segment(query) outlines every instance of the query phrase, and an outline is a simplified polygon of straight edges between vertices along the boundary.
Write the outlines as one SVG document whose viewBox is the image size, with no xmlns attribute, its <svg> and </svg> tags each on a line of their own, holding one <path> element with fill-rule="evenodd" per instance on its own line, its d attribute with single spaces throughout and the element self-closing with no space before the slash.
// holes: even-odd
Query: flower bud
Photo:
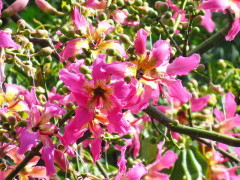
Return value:
<svg viewBox="0 0 240 180">
<path fill-rule="evenodd" d="M 22 10 L 28 3 L 29 0 L 17 0 L 13 3 L 7 8 L 2 12 L 2 17 L 6 17 L 4 18 L 10 17 Z"/>
<path fill-rule="evenodd" d="M 44 38 L 49 36 L 49 34 L 47 30 L 37 30 L 34 32 L 32 32 L 32 35 L 36 36 L 38 38 Z"/>
<path fill-rule="evenodd" d="M 54 159 L 56 163 L 63 171 L 67 171 L 69 168 L 69 162 L 67 158 L 66 157 L 63 152 L 57 149 L 55 149 L 54 152 Z"/>
<path fill-rule="evenodd" d="M 116 5 L 119 6 L 124 6 L 124 0 L 117 0 Z"/>
<path fill-rule="evenodd" d="M 116 10 L 117 9 L 117 5 L 116 4 L 112 4 L 109 6 L 109 10 L 112 11 Z"/>
<path fill-rule="evenodd" d="M 158 17 L 158 13 L 152 9 L 151 8 L 148 12 L 148 16 L 152 18 L 154 18 Z"/>
<path fill-rule="evenodd" d="M 21 30 L 25 29 L 26 25 L 26 24 L 25 20 L 21 19 L 17 21 L 18 28 Z"/>
<path fill-rule="evenodd" d="M 138 6 L 142 6 L 143 3 L 142 0 L 135 0 L 134 3 L 134 5 Z"/>
<path fill-rule="evenodd" d="M 131 134 L 126 134 L 122 136 L 122 138 L 129 139 L 130 139 L 134 136 Z"/>
<path fill-rule="evenodd" d="M 170 11 L 166 11 L 163 16 L 164 19 L 170 19 L 172 17 L 172 13 Z"/>
<path fill-rule="evenodd" d="M 70 89 L 66 86 L 65 85 L 62 87 L 62 91 L 65 93 L 69 93 L 70 91 Z"/>
<path fill-rule="evenodd" d="M 91 70 L 89 69 L 90 68 L 84 65 L 82 65 L 79 69 L 79 71 L 83 74 L 90 74 L 91 72 Z"/>
<path fill-rule="evenodd" d="M 167 3 L 166 2 L 158 1 L 156 2 L 155 3 L 155 7 L 156 9 L 162 11 L 160 12 L 164 12 L 167 11 L 169 7 Z"/>
<path fill-rule="evenodd" d="M 66 104 L 66 108 L 69 110 L 75 110 L 76 108 L 75 104 L 72 102 L 67 102 Z"/>
<path fill-rule="evenodd" d="M 92 80 L 93 79 L 91 75 L 89 74 L 85 74 L 85 76 L 88 80 Z"/>
<path fill-rule="evenodd" d="M 91 58 L 87 58 L 84 60 L 84 64 L 87 66 L 90 66 L 92 63 L 92 59 Z"/>
<path fill-rule="evenodd" d="M 120 139 L 116 139 L 115 141 L 114 139 L 114 143 L 118 144 L 118 145 L 122 146 L 126 145 L 126 142 L 124 140 Z"/>
<path fill-rule="evenodd" d="M 125 44 L 132 44 L 132 41 L 131 41 L 129 36 L 125 34 L 121 34 L 120 37 L 120 42 L 124 43 Z"/>
<path fill-rule="evenodd" d="M 58 11 L 47 2 L 48 1 L 42 0 L 35 0 L 35 2 L 40 9 L 47 14 L 53 14 L 60 15 L 64 15 L 64 13 Z"/>
<path fill-rule="evenodd" d="M 14 124 L 15 126 L 16 121 L 16 117 L 12 115 L 11 114 L 8 118 L 8 123 L 13 126 Z"/>
<path fill-rule="evenodd" d="M 53 50 L 51 47 L 46 47 L 42 48 L 39 52 L 38 51 L 39 55 L 45 56 L 48 56 L 52 54 Z"/>
<path fill-rule="evenodd" d="M 107 19 L 107 15 L 105 13 L 100 13 L 102 14 L 99 14 L 98 18 L 101 22 L 102 21 Z"/>
<path fill-rule="evenodd" d="M 203 64 L 199 64 L 196 70 L 199 72 L 203 72 L 205 70 L 205 66 Z"/>
<path fill-rule="evenodd" d="M 26 127 L 27 125 L 27 120 L 20 120 L 22 121 L 18 121 L 15 125 L 14 127 Z"/>
<path fill-rule="evenodd" d="M 116 56 L 117 54 L 115 50 L 113 49 L 107 49 L 106 52 L 107 55 L 110 56 Z"/>
</svg>

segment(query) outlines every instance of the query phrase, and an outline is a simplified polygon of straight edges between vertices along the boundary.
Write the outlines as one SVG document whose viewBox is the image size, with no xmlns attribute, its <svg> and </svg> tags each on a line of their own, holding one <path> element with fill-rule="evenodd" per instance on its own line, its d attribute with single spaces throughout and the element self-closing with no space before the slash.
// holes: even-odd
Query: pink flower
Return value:
<svg viewBox="0 0 240 180">
<path fill-rule="evenodd" d="M 0 47 L 8 48 L 12 48 L 11 47 L 15 49 L 17 49 L 21 47 L 13 41 L 9 32 L 6 32 L 2 30 L 0 30 L 0 39 L 1 39 L 0 43 Z"/>
<path fill-rule="evenodd" d="M 212 14 L 209 10 L 205 10 L 205 13 L 207 13 L 203 16 L 202 17 L 201 25 L 209 32 L 212 33 L 214 31 L 215 25 L 215 24 L 212 19 Z"/>
<path fill-rule="evenodd" d="M 105 64 L 105 55 L 101 54 L 94 62 L 92 70 L 92 76 L 93 80 L 89 80 L 85 78 L 83 74 L 73 71 L 70 69 L 63 69 L 59 71 L 60 78 L 71 91 L 75 98 L 78 105 L 74 119 L 65 127 L 65 132 L 63 136 L 63 144 L 67 145 L 75 143 L 77 139 L 81 137 L 86 129 L 83 128 L 89 128 L 93 134 L 95 138 L 96 144 L 92 143 L 92 147 L 95 144 L 98 148 L 93 148 L 93 150 L 99 149 L 99 145 L 101 141 L 97 140 L 99 135 L 103 133 L 103 131 L 100 125 L 106 126 L 109 132 L 126 133 L 129 128 L 129 123 L 123 118 L 122 113 L 122 107 L 126 102 L 126 98 L 129 92 L 129 85 L 124 82 L 126 81 L 120 80 L 115 81 L 112 77 L 116 77 L 121 74 L 124 76 L 124 70 L 123 66 L 119 63 Z M 98 153 L 94 152 L 98 158 L 99 157 Z M 72 64 L 72 68 L 73 66 L 76 64 Z"/>
<path fill-rule="evenodd" d="M 144 176 L 144 180 L 157 180 L 162 179 L 167 180 L 169 179 L 168 175 L 163 173 L 159 172 L 160 171 L 163 169 L 167 168 L 167 169 L 173 166 L 178 157 L 174 152 L 170 150 L 166 151 L 164 155 L 162 157 L 162 150 L 163 144 L 162 142 L 158 144 L 158 153 L 155 161 L 151 164 L 147 165 L 148 173 Z"/>
<path fill-rule="evenodd" d="M 48 179 L 48 177 L 46 174 L 46 168 L 42 166 L 36 166 L 36 165 L 40 158 L 41 157 L 35 156 L 18 174 L 18 178 L 21 180 L 28 180 L 30 176 L 31 177 L 34 178 L 38 178 L 42 179 L 43 178 Z M 13 160 L 16 165 L 20 163 L 25 157 L 25 155 L 21 154 L 18 153 L 18 147 L 14 147 L 13 144 L 6 149 L 7 153 L 7 157 L 8 156 Z M 15 165 L 11 166 L 9 166 L 7 171 L 1 171 L 0 174 L 0 178 L 6 178 L 6 177 L 15 167 Z"/>
<path fill-rule="evenodd" d="M 192 98 L 191 103 L 191 110 L 192 112 L 196 112 L 200 111 L 205 107 L 206 107 L 208 102 L 210 98 L 210 97 L 208 94 L 207 96 L 199 97 L 200 98 L 194 97 Z"/>
<path fill-rule="evenodd" d="M 225 114 L 221 111 L 217 109 L 214 109 L 214 113 L 216 117 L 216 118 L 219 122 L 220 128 L 220 132 L 225 133 L 230 133 L 228 131 L 240 125 L 240 117 L 237 113 L 236 115 L 236 109 L 237 105 L 235 101 L 234 102 L 235 96 L 230 92 L 226 94 L 225 99 Z"/>
<path fill-rule="evenodd" d="M 231 28 L 228 33 L 226 37 L 225 37 L 227 41 L 229 41 L 233 40 L 238 33 L 239 33 L 240 29 L 240 5 L 238 1 L 232 0 L 204 0 L 202 3 L 201 9 L 202 8 L 206 10 L 209 10 L 213 12 L 219 11 L 223 11 L 224 12 L 225 10 L 230 8 L 235 14 L 236 19 L 235 20 L 233 23 Z"/>
<path fill-rule="evenodd" d="M 10 17 L 22 10 L 27 5 L 29 0 L 16 0 L 15 2 L 11 4 L 11 5 L 2 12 L 2 17 Z"/>
<path fill-rule="evenodd" d="M 75 7 L 73 12 L 72 13 L 72 20 L 74 23 L 76 29 L 80 29 L 82 32 L 85 38 L 79 38 L 68 41 L 66 46 L 60 54 L 61 58 L 61 61 L 64 61 L 71 57 L 75 57 L 75 55 L 80 54 L 84 51 L 81 50 L 84 48 L 90 50 L 94 57 L 95 59 L 99 53 L 106 52 L 107 49 L 114 49 L 120 56 L 125 57 L 126 57 L 126 55 L 125 51 L 117 40 L 105 40 L 106 35 L 113 29 L 114 29 L 114 26 L 110 25 L 108 22 L 104 21 L 98 22 L 98 25 L 96 29 L 93 25 L 92 25 L 88 23 L 84 16 L 82 16 L 79 12 L 78 8 Z"/>
<path fill-rule="evenodd" d="M 158 40 L 150 51 L 146 49 L 146 44 L 148 33 L 144 29 L 140 29 L 137 33 L 136 41 L 134 42 L 135 52 L 137 56 L 134 60 L 127 64 L 128 68 L 126 75 L 135 77 L 139 81 L 132 80 L 132 84 L 137 84 L 138 89 L 137 91 L 139 96 L 145 97 L 138 101 L 132 99 L 131 103 L 136 102 L 137 109 L 132 105 L 134 104 L 129 104 L 128 108 L 133 111 L 136 112 L 143 109 L 148 103 L 150 99 L 157 101 L 160 92 L 162 93 L 163 97 L 167 97 L 168 95 L 177 99 L 182 102 L 187 102 L 191 98 L 191 94 L 182 85 L 180 80 L 176 80 L 175 77 L 177 75 L 184 75 L 188 74 L 191 70 L 196 69 L 200 61 L 200 57 L 197 53 L 189 57 L 184 57 L 180 56 L 173 61 L 173 63 L 169 63 L 170 57 L 171 48 L 169 42 L 162 40 Z M 138 97 L 134 96 L 131 98 L 135 99 Z M 168 93 L 165 92 L 165 88 L 167 89 Z M 140 103 L 140 107 L 138 103 Z"/>
<path fill-rule="evenodd" d="M 118 174 L 111 180 L 140 180 L 146 173 L 147 175 L 148 170 L 144 166 L 143 164 L 139 164 L 135 165 L 127 172 L 126 164 L 127 162 L 125 158 L 126 147 L 124 147 L 120 149 L 121 151 L 121 155 L 119 159 L 118 160 L 117 164 L 119 168 Z"/>
</svg>

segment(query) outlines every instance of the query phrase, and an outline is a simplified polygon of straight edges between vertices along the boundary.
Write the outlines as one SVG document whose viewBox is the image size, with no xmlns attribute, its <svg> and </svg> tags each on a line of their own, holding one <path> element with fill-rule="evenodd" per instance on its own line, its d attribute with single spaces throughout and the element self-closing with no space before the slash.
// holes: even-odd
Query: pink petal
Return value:
<svg viewBox="0 0 240 180">
<path fill-rule="evenodd" d="M 59 77 L 65 84 L 65 85 L 69 87 L 71 91 L 76 92 L 82 91 L 82 87 L 84 83 L 85 79 L 84 81 L 84 77 L 83 75 L 79 73 L 80 74 L 73 73 L 68 71 L 68 70 L 64 68 L 59 71 Z"/>
<path fill-rule="evenodd" d="M 83 125 L 93 120 L 94 113 L 92 112 L 88 112 L 90 111 L 86 108 L 79 107 L 76 111 L 76 114 L 74 118 L 69 124 L 65 126 L 65 132 L 62 138 L 64 146 L 65 145 L 67 145 L 72 144 L 76 142 L 78 138 L 82 137 L 82 136 L 86 130 L 87 129 L 82 129 Z"/>
<path fill-rule="evenodd" d="M 240 18 L 237 18 L 233 23 L 231 28 L 228 33 L 226 37 L 225 37 L 227 41 L 230 41 L 234 39 L 236 35 L 240 32 Z"/>
<path fill-rule="evenodd" d="M 52 175 L 56 173 L 56 170 L 54 164 L 54 145 L 52 144 L 51 146 L 47 147 L 43 147 L 42 152 L 42 159 L 44 160 L 47 172 L 48 177 L 49 176 Z"/>
<path fill-rule="evenodd" d="M 229 1 L 223 0 L 204 0 L 202 3 L 202 4 L 201 8 L 207 10 L 213 11 L 214 12 L 219 11 L 223 11 L 228 8 L 229 8 L 230 4 Z"/>
<path fill-rule="evenodd" d="M 66 157 L 63 152 L 57 149 L 54 149 L 54 158 L 56 163 L 62 170 L 67 171 L 69 167 L 69 162 L 67 158 Z"/>
<path fill-rule="evenodd" d="M 230 92 L 226 94 L 225 99 L 226 116 L 228 118 L 230 118 L 234 116 L 236 112 L 237 108 L 237 105 L 235 101 L 235 96 Z"/>
<path fill-rule="evenodd" d="M 91 149 L 90 149 L 93 156 L 94 162 L 96 162 L 99 158 L 100 160 L 101 154 L 101 146 L 102 140 L 98 138 L 95 138 L 91 144 Z"/>
<path fill-rule="evenodd" d="M 126 174 L 126 175 L 128 179 L 129 180 L 140 180 L 142 177 L 143 176 L 146 174 L 147 174 L 148 171 L 147 170 L 144 166 L 143 164 L 136 164 L 138 165 L 134 165 Z"/>
<path fill-rule="evenodd" d="M 183 57 L 181 56 L 175 59 L 167 68 L 167 74 L 170 75 L 187 75 L 190 71 L 195 69 L 197 68 L 199 63 L 200 63 L 200 56 L 198 54 L 194 54 L 189 57 Z"/>
<path fill-rule="evenodd" d="M 39 133 L 32 133 L 27 130 L 23 130 L 20 135 L 19 140 L 20 138 L 20 146 L 18 152 L 18 153 L 22 154 L 29 150 L 37 144 L 37 140 L 39 139 Z"/>
<path fill-rule="evenodd" d="M 2 9 L 3 7 L 2 0 L 0 0 L 0 18 L 1 16 Z"/>
<path fill-rule="evenodd" d="M 186 88 L 182 86 L 181 80 L 165 79 L 164 78 L 163 82 L 166 83 L 166 87 L 170 96 L 175 98 L 179 100 L 181 102 L 186 103 L 191 97 L 192 96 L 191 93 L 188 92 Z"/>
<path fill-rule="evenodd" d="M 20 47 L 20 45 L 16 44 L 12 39 L 10 33 L 6 32 L 2 30 L 0 30 L 0 39 L 1 39 L 0 43 L 0 47 L 10 48 L 11 47 L 15 49 L 21 48 Z"/>
<path fill-rule="evenodd" d="M 158 40 L 154 45 L 153 49 L 151 50 L 152 56 L 153 59 L 157 61 L 156 67 L 162 64 L 163 62 L 168 61 L 169 61 L 170 57 L 171 48 L 170 43 L 164 40 Z"/>
<path fill-rule="evenodd" d="M 200 111 L 205 107 L 207 106 L 208 102 L 208 101 L 210 98 L 209 94 L 208 96 L 206 96 L 198 98 L 193 97 L 191 101 L 191 110 L 192 112 L 196 112 Z"/>
<path fill-rule="evenodd" d="M 219 121 L 223 121 L 225 118 L 223 112 L 217 109 L 214 109 L 214 114 L 217 120 Z"/>
<path fill-rule="evenodd" d="M 202 22 L 201 20 L 201 24 L 208 32 L 212 33 L 214 31 L 215 25 L 214 21 L 212 19 L 212 13 L 208 10 L 206 10 L 205 13 L 206 13 L 203 17 Z"/>
<path fill-rule="evenodd" d="M 106 5 L 106 0 L 98 1 L 100 0 L 88 0 L 86 6 L 86 7 L 96 9 L 104 9 Z"/>
<path fill-rule="evenodd" d="M 136 54 L 144 54 L 146 50 L 146 44 L 148 33 L 148 32 L 143 29 L 139 29 L 141 30 L 138 30 L 137 35 L 137 37 L 134 43 L 135 51 Z"/>
<path fill-rule="evenodd" d="M 77 30 L 80 30 L 87 27 L 89 24 L 83 15 L 80 14 L 79 9 L 78 7 L 74 6 L 74 8 L 71 14 L 71 17 L 75 27 Z"/>
<path fill-rule="evenodd" d="M 47 179 L 48 178 L 46 174 L 46 168 L 44 167 L 39 166 L 36 166 L 32 167 L 32 168 L 30 172 L 28 172 L 28 176 L 35 178 L 36 178 L 45 179 L 43 178 Z"/>
<path fill-rule="evenodd" d="M 120 10 L 116 10 L 113 15 L 114 22 L 115 21 L 119 23 L 124 25 L 137 26 L 141 23 L 140 22 L 139 20 L 137 21 L 130 20 L 128 19 L 128 15 L 129 13 L 125 11 Z"/>
<path fill-rule="evenodd" d="M 78 39 L 75 39 L 68 41 L 65 48 L 59 53 L 60 57 L 61 57 L 60 62 L 62 62 L 68 59 L 69 58 L 74 56 L 79 53 L 82 53 L 82 49 L 85 45 L 85 43 L 84 39 L 80 38 L 76 38 Z"/>
</svg>

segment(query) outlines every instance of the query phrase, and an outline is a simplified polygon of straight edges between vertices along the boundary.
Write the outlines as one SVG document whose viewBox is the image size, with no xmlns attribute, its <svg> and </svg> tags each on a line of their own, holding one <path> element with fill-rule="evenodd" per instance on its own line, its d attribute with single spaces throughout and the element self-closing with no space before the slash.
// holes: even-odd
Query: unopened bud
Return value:
<svg viewBox="0 0 240 180">
<path fill-rule="evenodd" d="M 122 138 L 129 139 L 130 139 L 134 136 L 131 134 L 126 134 L 122 136 Z"/>
<path fill-rule="evenodd" d="M 40 55 L 44 56 L 48 56 L 52 54 L 53 50 L 51 47 L 45 47 L 43 48 L 39 51 Z"/>
<path fill-rule="evenodd" d="M 49 33 L 47 30 L 37 30 L 34 32 L 31 33 L 38 38 L 41 38 L 48 37 Z"/>
<path fill-rule="evenodd" d="M 107 55 L 110 56 L 116 56 L 117 54 L 115 50 L 113 49 L 107 49 L 106 52 Z"/>
<path fill-rule="evenodd" d="M 172 13 L 170 11 L 166 11 L 163 16 L 164 19 L 170 19 L 172 17 Z"/>
<path fill-rule="evenodd" d="M 88 80 L 92 80 L 93 79 L 91 75 L 89 74 L 85 74 L 85 76 Z"/>
<path fill-rule="evenodd" d="M 79 71 L 83 74 L 90 74 L 91 73 L 91 69 L 88 69 L 90 68 L 84 65 L 82 65 L 79 69 Z"/>
<path fill-rule="evenodd" d="M 69 162 L 67 158 L 66 157 L 63 152 L 57 149 L 55 149 L 54 152 L 54 158 L 56 163 L 63 171 L 67 171 L 69 168 Z"/>
<path fill-rule="evenodd" d="M 166 2 L 158 1 L 156 2 L 155 3 L 155 8 L 158 10 L 160 10 L 160 12 L 164 12 L 168 10 L 169 7 L 167 3 Z"/>
<path fill-rule="evenodd" d="M 67 102 L 66 104 L 66 108 L 69 110 L 75 110 L 76 108 L 75 104 L 72 102 Z"/>
<path fill-rule="evenodd" d="M 132 42 L 129 37 L 129 36 L 125 34 L 121 34 L 120 37 L 120 42 L 121 42 L 125 44 L 132 44 Z"/>
<path fill-rule="evenodd" d="M 68 87 L 64 85 L 62 88 L 62 90 L 64 93 L 68 93 L 71 92 L 69 88 Z"/>
<path fill-rule="evenodd" d="M 105 13 L 101 13 L 101 15 L 100 13 L 98 17 L 100 21 L 106 20 L 107 19 L 107 15 Z"/>
<path fill-rule="evenodd" d="M 121 139 L 116 139 L 118 140 L 114 140 L 114 144 L 115 143 L 121 146 L 125 146 L 126 144 L 126 142 L 125 141 Z"/>
<path fill-rule="evenodd" d="M 26 127 L 27 125 L 27 120 L 20 120 L 22 121 L 18 121 L 15 125 L 14 127 Z"/>
<path fill-rule="evenodd" d="M 196 70 L 199 72 L 203 72 L 205 69 L 205 68 L 204 64 L 199 64 Z"/>
<path fill-rule="evenodd" d="M 123 6 L 124 4 L 124 0 L 117 0 L 116 5 L 119 6 Z"/>
<path fill-rule="evenodd" d="M 16 117 L 12 115 L 11 114 L 8 118 L 8 123 L 11 125 L 15 125 L 16 121 Z"/>
<path fill-rule="evenodd" d="M 21 30 L 25 29 L 26 24 L 25 20 L 21 19 L 17 21 L 18 28 Z"/>
<path fill-rule="evenodd" d="M 8 115 L 5 113 L 1 113 L 0 118 L 2 122 L 6 122 L 8 119 Z"/>
<path fill-rule="evenodd" d="M 27 4 L 29 0 L 16 0 L 15 2 L 11 4 L 11 5 L 2 12 L 2 17 L 6 17 L 4 18 L 10 17 L 22 10 Z"/>
<path fill-rule="evenodd" d="M 142 6 L 143 3 L 142 0 L 135 0 L 134 3 L 134 5 L 138 6 Z"/>
<path fill-rule="evenodd" d="M 40 9 L 47 14 L 50 14 L 63 15 L 64 13 L 58 11 L 47 2 L 48 1 L 42 0 L 35 0 L 35 2 Z"/>
<path fill-rule="evenodd" d="M 158 17 L 158 13 L 152 9 L 151 8 L 148 12 L 148 16 L 152 18 L 154 18 Z"/>
<path fill-rule="evenodd" d="M 92 59 L 91 58 L 87 58 L 84 60 L 84 64 L 87 66 L 90 66 L 92 63 Z"/>
</svg>

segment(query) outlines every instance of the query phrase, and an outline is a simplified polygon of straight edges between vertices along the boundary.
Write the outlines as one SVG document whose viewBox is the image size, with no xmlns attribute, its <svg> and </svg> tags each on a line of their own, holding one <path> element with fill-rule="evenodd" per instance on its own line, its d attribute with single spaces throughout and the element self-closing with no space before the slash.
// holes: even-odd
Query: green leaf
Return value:
<svg viewBox="0 0 240 180">
<path fill-rule="evenodd" d="M 178 159 L 175 163 L 174 168 L 170 177 L 171 180 L 176 180 L 183 179 L 192 180 L 203 179 L 203 177 L 207 177 L 208 169 L 208 164 L 206 160 L 196 147 L 192 146 L 188 149 L 183 149 L 185 150 L 180 151 Z"/>
</svg>

